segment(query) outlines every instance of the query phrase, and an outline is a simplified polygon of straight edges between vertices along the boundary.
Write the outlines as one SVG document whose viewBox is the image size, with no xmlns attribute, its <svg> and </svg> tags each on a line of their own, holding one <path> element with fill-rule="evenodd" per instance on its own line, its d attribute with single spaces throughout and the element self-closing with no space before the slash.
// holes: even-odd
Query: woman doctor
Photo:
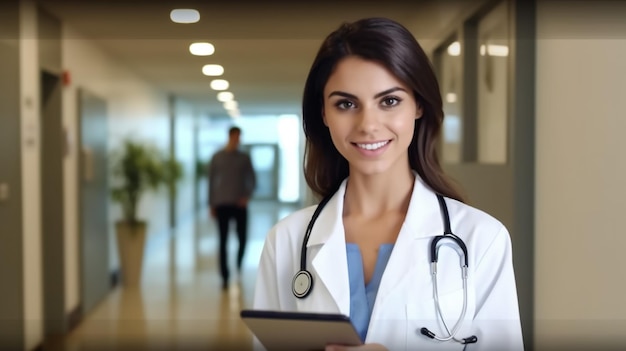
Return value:
<svg viewBox="0 0 626 351">
<path fill-rule="evenodd" d="M 328 344 L 327 350 L 461 350 L 465 348 L 480 350 L 522 350 L 523 346 L 509 232 L 497 219 L 467 204 L 440 167 L 436 151 L 443 115 L 439 86 L 429 60 L 416 40 L 405 27 L 389 19 L 369 18 L 341 26 L 324 40 L 308 74 L 303 97 L 303 125 L 306 138 L 304 177 L 313 192 L 326 201 L 307 235 L 307 228 L 319 204 L 293 213 L 276 224 L 267 235 L 259 266 L 253 309 L 337 313 L 348 315 L 365 344 L 354 348 Z M 436 271 L 431 263 L 434 254 L 438 257 Z M 446 230 L 446 217 L 450 219 L 450 230 Z M 434 240 L 448 231 L 444 240 Z"/>
</svg>

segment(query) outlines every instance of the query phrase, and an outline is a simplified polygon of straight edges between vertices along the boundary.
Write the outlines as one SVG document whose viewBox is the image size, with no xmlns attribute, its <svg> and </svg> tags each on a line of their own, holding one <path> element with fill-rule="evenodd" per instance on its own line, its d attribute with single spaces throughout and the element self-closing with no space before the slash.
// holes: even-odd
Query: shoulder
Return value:
<svg viewBox="0 0 626 351">
<path fill-rule="evenodd" d="M 221 149 L 219 150 L 213 154 L 213 157 L 211 158 L 215 159 L 213 160 L 221 158 L 225 154 L 225 150 Z"/>
<path fill-rule="evenodd" d="M 477 254 L 481 256 L 490 249 L 501 250 L 511 246 L 511 240 L 509 231 L 501 221 L 490 214 L 480 209 L 453 199 L 446 198 L 446 202 L 448 206 L 452 231 L 469 245 L 473 247 Z"/>
<path fill-rule="evenodd" d="M 243 150 L 239 149 L 237 150 L 236 151 L 236 155 L 242 158 L 250 159 L 250 157 L 249 153 Z"/>
<path fill-rule="evenodd" d="M 450 198 L 446 198 L 446 202 L 450 214 L 451 220 L 456 219 L 456 221 L 471 228 L 478 227 L 476 228 L 499 230 L 505 227 L 502 222 L 490 214 L 476 207 Z"/>
</svg>

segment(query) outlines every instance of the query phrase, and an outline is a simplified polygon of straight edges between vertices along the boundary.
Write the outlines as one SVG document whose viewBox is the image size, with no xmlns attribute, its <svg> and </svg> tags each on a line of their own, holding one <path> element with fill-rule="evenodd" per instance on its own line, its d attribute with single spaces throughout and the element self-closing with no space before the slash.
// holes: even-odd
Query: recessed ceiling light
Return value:
<svg viewBox="0 0 626 351">
<path fill-rule="evenodd" d="M 233 100 L 234 98 L 234 97 L 233 93 L 225 91 L 224 91 L 217 93 L 217 97 L 218 101 L 224 102 Z"/>
<path fill-rule="evenodd" d="M 189 50 L 191 54 L 198 56 L 207 56 L 212 55 L 215 51 L 215 49 L 213 45 L 207 42 L 195 42 L 197 43 L 193 43 L 189 46 Z"/>
<path fill-rule="evenodd" d="M 229 85 L 229 82 L 226 80 L 220 79 L 216 79 L 211 81 L 210 86 L 213 90 L 224 90 L 228 89 Z"/>
<path fill-rule="evenodd" d="M 185 23 L 183 24 L 192 23 L 197 23 L 200 19 L 200 15 L 198 11 L 194 9 L 175 9 L 170 12 L 170 17 L 173 22 L 178 23 Z"/>
<path fill-rule="evenodd" d="M 229 100 L 231 101 L 226 101 L 223 103 L 223 107 L 227 110 L 236 110 L 238 109 L 238 105 L 237 101 L 233 100 Z"/>
<path fill-rule="evenodd" d="M 203 74 L 209 76 L 220 76 L 224 73 L 224 69 L 221 65 L 213 64 L 208 64 L 203 66 L 202 71 Z"/>
<path fill-rule="evenodd" d="M 495 56 L 504 57 L 509 56 L 509 47 L 505 45 L 498 45 L 491 44 L 487 45 L 487 55 L 491 56 Z M 480 54 L 484 56 L 485 54 L 485 46 L 481 44 L 480 49 Z"/>
</svg>

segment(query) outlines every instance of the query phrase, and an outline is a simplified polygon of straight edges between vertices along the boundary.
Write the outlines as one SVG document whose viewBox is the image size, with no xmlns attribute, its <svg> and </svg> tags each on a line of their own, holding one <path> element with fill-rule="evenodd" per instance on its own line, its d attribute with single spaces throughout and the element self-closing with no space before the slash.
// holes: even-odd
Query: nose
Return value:
<svg viewBox="0 0 626 351">
<path fill-rule="evenodd" d="M 380 123 L 380 117 L 379 112 L 374 108 L 363 108 L 358 115 L 358 129 L 365 133 L 370 133 L 375 131 L 379 129 Z"/>
</svg>

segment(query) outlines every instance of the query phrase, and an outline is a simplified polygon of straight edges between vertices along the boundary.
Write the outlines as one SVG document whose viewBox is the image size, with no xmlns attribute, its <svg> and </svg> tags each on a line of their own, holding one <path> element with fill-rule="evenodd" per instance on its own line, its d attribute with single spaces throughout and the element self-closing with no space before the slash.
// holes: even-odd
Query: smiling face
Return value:
<svg viewBox="0 0 626 351">
<path fill-rule="evenodd" d="M 323 94 L 324 98 L 323 116 L 325 124 L 329 129 L 333 143 L 341 155 L 348 161 L 351 176 L 356 174 L 369 175 L 386 173 L 398 174 L 409 170 L 408 149 L 413 137 L 416 119 L 422 116 L 422 109 L 416 101 L 410 88 L 394 76 L 381 64 L 349 55 L 340 61 L 326 83 Z"/>
</svg>

